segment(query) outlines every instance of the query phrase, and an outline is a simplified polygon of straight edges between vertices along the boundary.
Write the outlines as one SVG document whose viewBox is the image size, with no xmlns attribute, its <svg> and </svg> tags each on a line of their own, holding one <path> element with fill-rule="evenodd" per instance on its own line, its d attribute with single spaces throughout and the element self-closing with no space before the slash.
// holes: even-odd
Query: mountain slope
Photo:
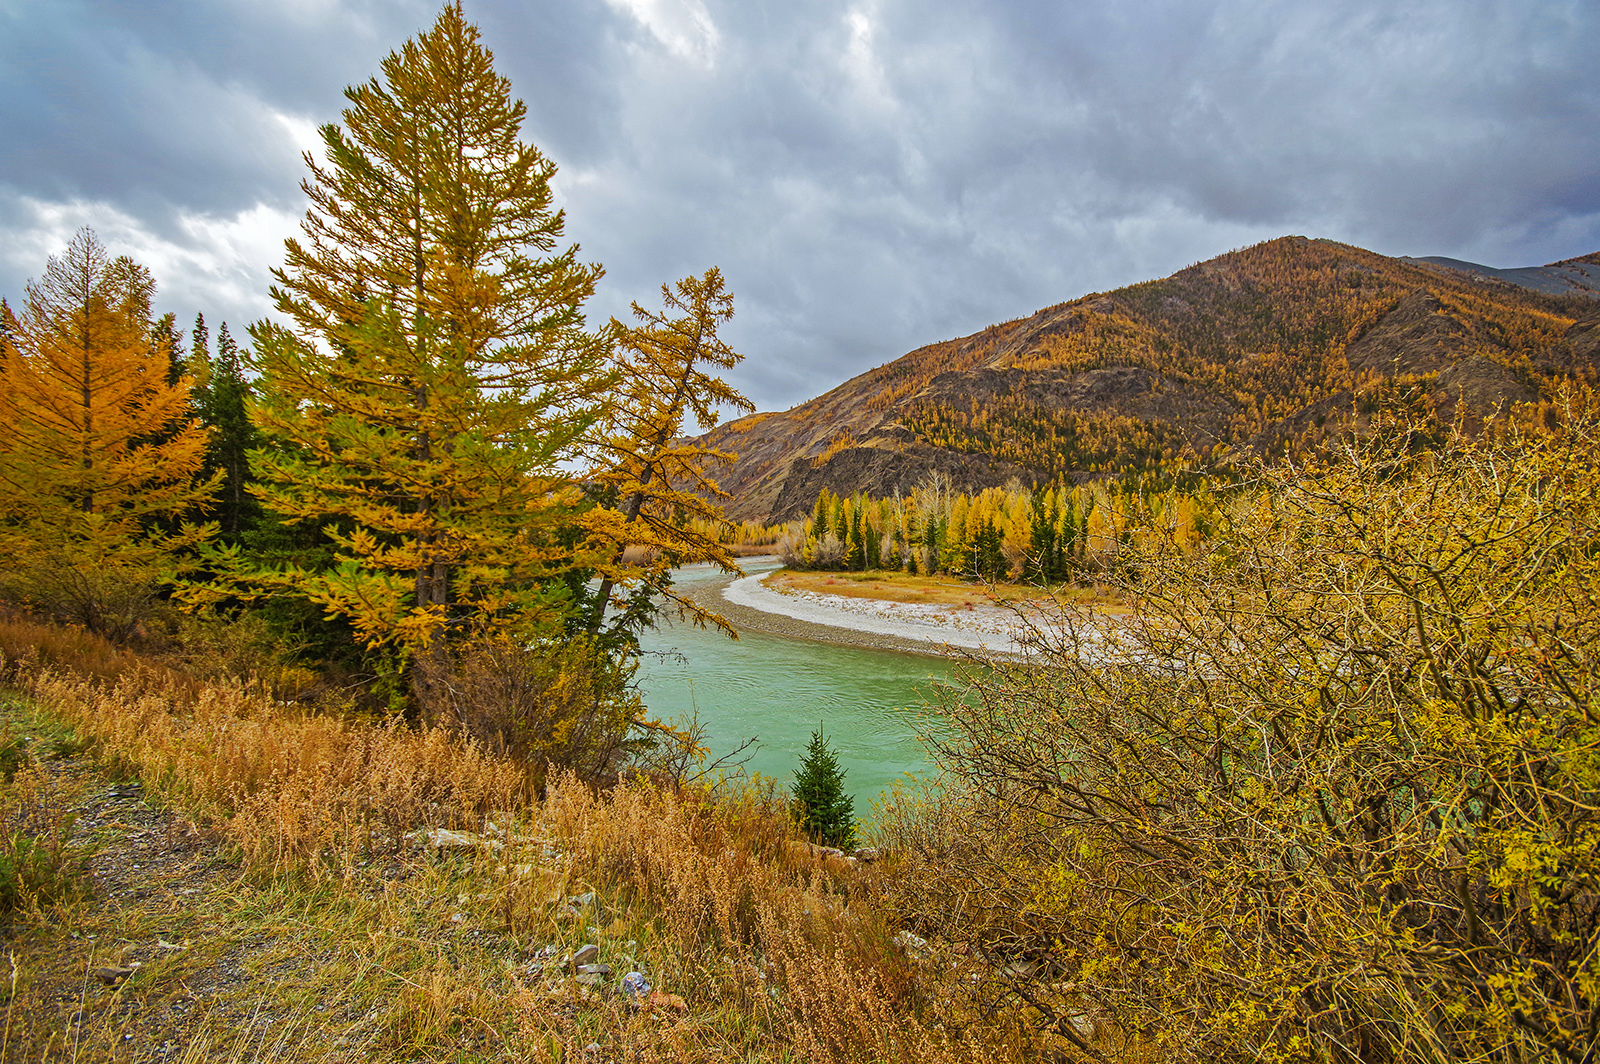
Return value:
<svg viewBox="0 0 1600 1064">
<path fill-rule="evenodd" d="M 702 436 L 703 442 L 739 455 L 719 477 L 734 498 L 728 512 L 737 517 L 791 518 L 809 509 L 820 487 L 885 495 L 908 490 L 934 469 L 965 491 L 1016 480 L 1032 483 L 1219 461 L 1249 451 L 1279 454 L 1334 430 L 1378 391 L 1400 387 L 1425 388 L 1441 417 L 1480 418 L 1502 404 L 1539 398 L 1560 377 L 1593 378 L 1600 361 L 1600 298 L 1542 293 L 1522 281 L 1423 260 L 1398 259 L 1327 241 L 1286 237 L 1208 260 L 1166 278 L 1074 300 L 968 336 L 922 347 L 790 410 L 736 419 Z M 1543 268 L 1585 269 L 1584 258 Z"/>
</svg>

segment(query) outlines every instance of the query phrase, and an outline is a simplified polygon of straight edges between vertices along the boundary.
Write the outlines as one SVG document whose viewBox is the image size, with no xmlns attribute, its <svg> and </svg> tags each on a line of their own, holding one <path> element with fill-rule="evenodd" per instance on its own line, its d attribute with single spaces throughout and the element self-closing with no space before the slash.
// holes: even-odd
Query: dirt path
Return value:
<svg viewBox="0 0 1600 1064">
<path fill-rule="evenodd" d="M 57 814 L 70 818 L 72 846 L 84 853 L 88 896 L 52 912 L 18 915 L 6 933 L 0 979 L 12 990 L 6 1008 L 5 1060 L 173 1060 L 220 1030 L 270 1040 L 274 1025 L 284 1019 L 282 984 L 316 963 L 297 942 L 238 919 L 260 900 L 220 840 L 173 811 L 151 807 L 138 783 L 114 780 L 84 752 L 60 753 L 62 737 L 30 736 L 38 762 L 45 770 Z M 11 723 L 25 732 L 41 730 L 37 719 L 17 721 L 13 709 Z"/>
<path fill-rule="evenodd" d="M 159 803 L 81 750 L 76 740 L 19 699 L 0 697 L 0 740 L 25 735 L 32 762 L 42 766 L 58 822 L 70 821 L 72 843 L 84 853 L 85 896 L 58 906 L 16 913 L 0 934 L 0 1003 L 6 1007 L 0 1062 L 361 1061 L 556 1059 L 605 1064 L 631 1058 L 628 1046 L 656 1044 L 663 1028 L 694 1045 L 716 1018 L 687 1016 L 682 998 L 660 992 L 675 979 L 671 955 L 646 942 L 656 932 L 648 917 L 614 911 L 584 884 L 546 865 L 512 865 L 482 848 L 430 850 L 410 841 L 398 852 L 346 857 L 318 880 L 305 872 L 272 876 L 241 869 L 227 841 Z M 596 985 L 555 957 L 574 957 L 583 943 L 599 943 L 616 971 Z M 633 963 L 642 967 L 659 991 L 639 1003 L 612 986 Z"/>
</svg>

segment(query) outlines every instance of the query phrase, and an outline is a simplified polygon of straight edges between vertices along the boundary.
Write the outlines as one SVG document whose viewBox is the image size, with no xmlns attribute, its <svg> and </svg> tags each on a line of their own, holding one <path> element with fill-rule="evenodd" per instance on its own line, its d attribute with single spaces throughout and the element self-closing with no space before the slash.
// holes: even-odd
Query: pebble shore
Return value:
<svg viewBox="0 0 1600 1064">
<path fill-rule="evenodd" d="M 703 607 L 724 616 L 736 629 L 825 643 L 947 658 L 1010 656 L 1017 652 L 1011 634 L 1018 626 L 1009 609 L 987 606 L 965 610 L 805 592 L 783 593 L 767 587 L 755 576 L 730 582 L 719 582 L 695 589 L 692 597 Z"/>
</svg>

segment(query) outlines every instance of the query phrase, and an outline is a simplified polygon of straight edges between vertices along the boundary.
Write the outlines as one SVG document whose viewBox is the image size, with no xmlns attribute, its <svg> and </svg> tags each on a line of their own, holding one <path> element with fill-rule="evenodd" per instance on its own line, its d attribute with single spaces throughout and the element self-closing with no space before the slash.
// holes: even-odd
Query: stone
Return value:
<svg viewBox="0 0 1600 1064">
<path fill-rule="evenodd" d="M 651 992 L 652 988 L 641 972 L 635 971 L 629 971 L 621 980 L 620 987 L 624 994 L 634 1001 L 647 997 Z"/>
<path fill-rule="evenodd" d="M 559 952 L 558 946 L 553 945 L 547 945 L 533 952 L 523 968 L 531 974 L 536 975 L 557 964 L 556 958 Z"/>
<path fill-rule="evenodd" d="M 578 965 L 577 970 L 579 974 L 609 976 L 612 970 L 610 964 L 600 963 Z"/>
<path fill-rule="evenodd" d="M 597 986 L 604 982 L 606 976 L 598 973 L 585 973 L 577 976 L 575 981 L 582 986 Z"/>
<path fill-rule="evenodd" d="M 645 1003 L 652 1007 L 687 1013 L 688 1006 L 684 999 L 678 995 L 664 993 L 660 991 L 651 991 Z"/>
<path fill-rule="evenodd" d="M 598 946 L 594 944 L 584 944 L 571 957 L 568 963 L 575 971 L 581 966 L 591 964 L 598 960 L 600 951 Z"/>
<path fill-rule="evenodd" d="M 926 952 L 928 948 L 928 944 L 926 940 L 907 930 L 901 930 L 894 935 L 892 941 L 907 953 L 914 956 Z"/>
<path fill-rule="evenodd" d="M 92 973 L 97 980 L 108 986 L 117 986 L 131 976 L 141 966 L 137 961 L 127 966 L 109 966 L 92 969 Z"/>
<path fill-rule="evenodd" d="M 856 849 L 853 855 L 855 859 L 863 863 L 870 863 L 877 860 L 881 857 L 881 852 L 879 848 L 869 846 Z"/>
<path fill-rule="evenodd" d="M 463 851 L 484 848 L 492 850 L 501 850 L 504 844 L 499 840 L 471 833 L 442 828 L 428 828 L 425 832 L 425 844 L 428 849 L 439 851 Z"/>
</svg>

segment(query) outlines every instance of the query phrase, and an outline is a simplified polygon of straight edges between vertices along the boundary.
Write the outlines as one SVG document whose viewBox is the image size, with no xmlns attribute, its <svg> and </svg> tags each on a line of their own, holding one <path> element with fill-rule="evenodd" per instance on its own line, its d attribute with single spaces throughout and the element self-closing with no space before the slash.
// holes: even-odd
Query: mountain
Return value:
<svg viewBox="0 0 1600 1064">
<path fill-rule="evenodd" d="M 922 347 L 787 411 L 760 413 L 725 423 L 701 437 L 701 442 L 738 455 L 719 475 L 735 518 L 789 519 L 809 510 L 820 488 L 885 495 L 908 491 L 934 470 L 959 490 L 1222 463 L 1247 455 L 1292 453 L 1360 417 L 1386 391 L 1421 389 L 1442 419 L 1479 420 L 1508 403 L 1541 399 L 1560 378 L 1600 378 L 1600 253 L 1526 270 L 1498 270 L 1456 260 L 1394 258 L 1325 240 L 1285 237 L 1207 260 L 1163 279 L 1085 296 L 967 336 Z"/>
<path fill-rule="evenodd" d="M 1553 295 L 1582 295 L 1600 298 L 1600 252 L 1592 255 L 1562 261 L 1539 267 L 1500 269 L 1446 257 L 1432 256 L 1415 259 L 1405 258 L 1400 261 L 1433 264 L 1487 279 L 1504 281 L 1514 285 Z"/>
</svg>

